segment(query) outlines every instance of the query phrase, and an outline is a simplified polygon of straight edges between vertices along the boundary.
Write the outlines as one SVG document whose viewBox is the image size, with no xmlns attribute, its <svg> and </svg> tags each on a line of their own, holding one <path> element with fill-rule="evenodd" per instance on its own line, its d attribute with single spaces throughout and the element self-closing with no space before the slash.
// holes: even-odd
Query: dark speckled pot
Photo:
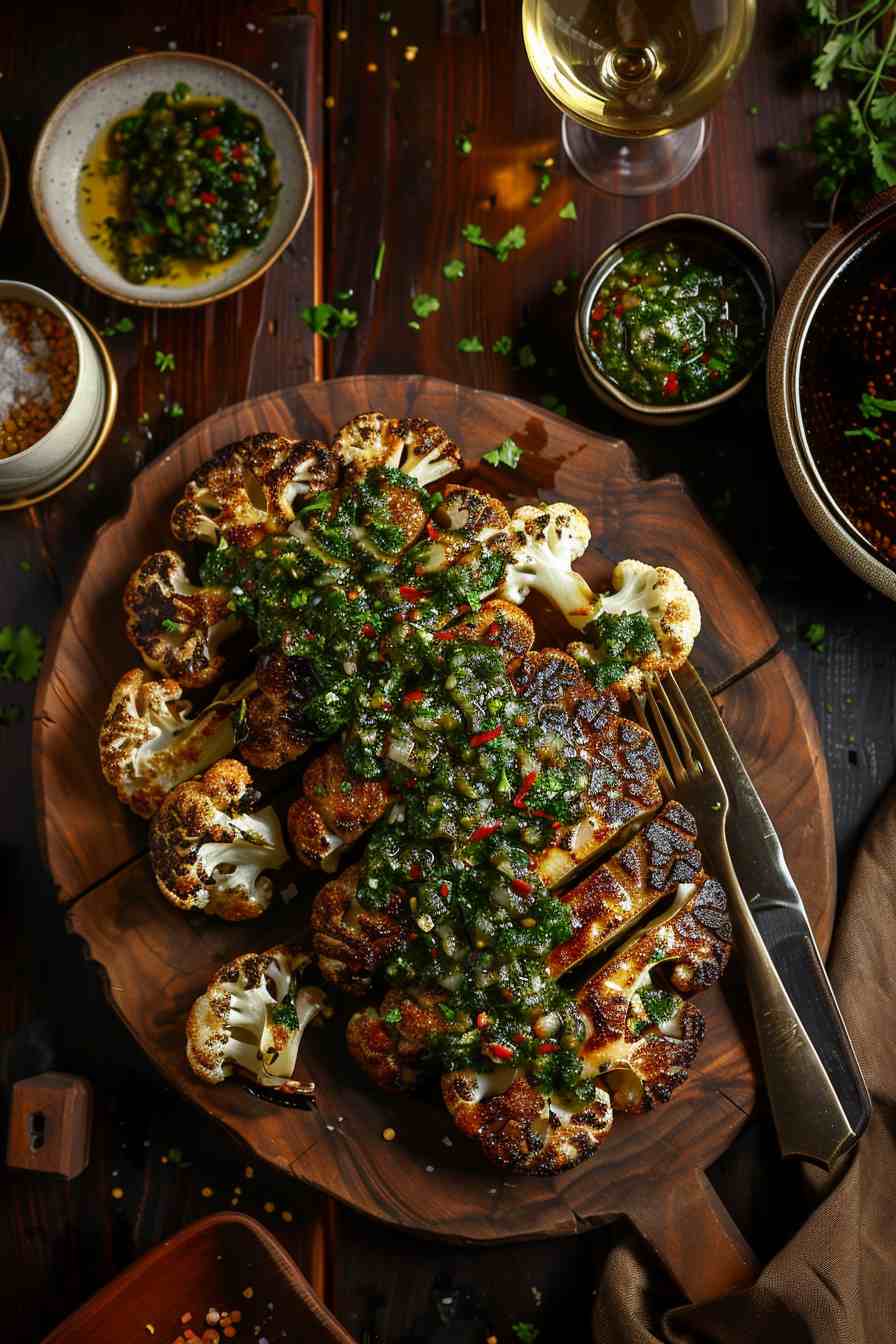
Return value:
<svg viewBox="0 0 896 1344">
<path fill-rule="evenodd" d="M 825 434 L 842 434 L 837 416 L 811 414 L 812 400 L 828 394 L 837 385 L 834 377 L 816 386 L 808 378 L 801 405 L 800 384 L 810 333 L 814 341 L 826 336 L 823 302 L 835 281 L 847 295 L 851 265 L 879 245 L 891 265 L 896 255 L 896 187 L 870 200 L 858 218 L 833 225 L 808 252 L 783 297 L 771 336 L 767 372 L 769 413 L 778 454 L 794 495 L 811 525 L 845 564 L 870 585 L 890 598 L 896 599 L 896 570 L 881 559 L 871 543 L 855 528 L 829 492 L 816 460 Z M 816 372 L 831 366 L 822 364 Z M 829 306 L 832 319 L 836 310 Z"/>
</svg>

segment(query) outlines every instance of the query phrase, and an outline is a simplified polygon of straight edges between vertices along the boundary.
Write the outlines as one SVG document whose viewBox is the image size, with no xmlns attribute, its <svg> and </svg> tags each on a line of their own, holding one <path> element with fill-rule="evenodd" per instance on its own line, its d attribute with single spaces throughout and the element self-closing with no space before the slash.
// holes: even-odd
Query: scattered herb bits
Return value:
<svg viewBox="0 0 896 1344">
<path fill-rule="evenodd" d="M 457 348 L 460 352 L 469 354 L 483 352 L 485 347 L 477 336 L 461 338 L 458 342 Z"/>
<path fill-rule="evenodd" d="M 483 460 L 493 466 L 504 466 L 510 469 L 515 469 L 520 461 L 522 451 L 512 437 L 508 437 L 495 448 L 483 455 Z"/>
</svg>

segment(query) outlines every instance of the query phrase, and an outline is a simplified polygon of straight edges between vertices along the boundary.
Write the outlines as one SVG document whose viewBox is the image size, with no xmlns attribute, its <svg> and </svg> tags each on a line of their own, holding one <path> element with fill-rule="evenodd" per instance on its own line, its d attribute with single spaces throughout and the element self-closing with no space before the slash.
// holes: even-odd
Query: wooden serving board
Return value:
<svg viewBox="0 0 896 1344">
<path fill-rule="evenodd" d="M 236 953 L 265 947 L 304 928 L 315 878 L 298 873 L 299 897 L 247 926 L 184 917 L 157 894 L 146 855 L 146 827 L 120 806 L 99 775 L 95 738 L 112 686 L 135 659 L 124 635 L 119 601 L 126 578 L 146 553 L 170 543 L 167 516 L 187 475 L 216 448 L 261 428 L 326 438 L 349 417 L 367 409 L 429 416 L 456 438 L 470 465 L 510 434 L 525 451 L 516 474 L 477 466 L 475 474 L 511 503 L 560 497 L 582 507 L 592 522 L 593 544 L 581 567 L 594 586 L 606 586 L 612 562 L 631 554 L 680 568 L 701 599 L 705 622 L 695 661 L 712 687 L 779 833 L 823 946 L 829 940 L 834 904 L 834 848 L 827 778 L 810 706 L 790 659 L 775 651 L 776 632 L 749 579 L 674 476 L 643 480 L 629 449 L 524 402 L 423 377 L 370 377 L 306 385 L 230 407 L 194 428 L 136 480 L 129 509 L 101 530 L 48 652 L 36 705 L 35 771 L 42 842 L 70 923 L 104 973 L 111 1003 L 168 1079 L 244 1140 L 256 1155 L 372 1216 L 410 1230 L 470 1242 L 570 1234 L 624 1214 L 644 1231 L 693 1298 L 750 1276 L 753 1259 L 702 1175 L 748 1117 L 757 1095 L 748 1007 L 734 967 L 722 987 L 700 998 L 709 1030 L 695 1069 L 671 1103 L 646 1117 L 619 1117 L 601 1155 L 568 1174 L 547 1180 L 502 1176 L 454 1131 L 442 1107 L 422 1098 L 393 1098 L 368 1086 L 345 1052 L 340 1018 L 307 1036 L 304 1056 L 318 1085 L 318 1106 L 308 1112 L 286 1111 L 254 1098 L 237 1085 L 204 1086 L 187 1070 L 183 1053 L 184 1018 L 216 968 Z M 562 634 L 553 618 L 536 612 L 540 643 Z M 286 784 L 277 799 L 285 808 L 295 789 Z M 380 1138 L 386 1125 L 399 1133 L 394 1144 Z"/>
</svg>

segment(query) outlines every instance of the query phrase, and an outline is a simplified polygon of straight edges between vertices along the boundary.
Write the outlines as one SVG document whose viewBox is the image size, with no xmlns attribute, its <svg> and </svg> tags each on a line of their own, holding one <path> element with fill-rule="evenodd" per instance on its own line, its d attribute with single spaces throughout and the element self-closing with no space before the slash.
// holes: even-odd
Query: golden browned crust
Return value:
<svg viewBox="0 0 896 1344">
<path fill-rule="evenodd" d="M 270 652 L 262 655 L 256 667 L 257 691 L 246 700 L 246 713 L 240 726 L 238 749 L 240 756 L 254 767 L 270 770 L 277 769 L 304 754 L 313 740 L 301 727 L 305 704 L 319 688 L 304 659 L 291 658 L 280 652 Z"/>
<path fill-rule="evenodd" d="M 599 1088 L 594 1101 L 583 1105 L 567 1105 L 538 1091 L 522 1073 L 517 1073 L 504 1089 L 483 1098 L 480 1087 L 481 1076 L 470 1069 L 444 1075 L 442 1082 L 443 1099 L 455 1123 L 463 1133 L 479 1142 L 486 1157 L 496 1165 L 533 1175 L 549 1176 L 577 1165 L 595 1153 L 612 1126 L 612 1111 L 607 1093 Z"/>
<path fill-rule="evenodd" d="M 249 772 L 241 762 L 227 758 L 216 763 L 200 777 L 186 781 L 170 793 L 151 822 L 149 851 L 155 879 L 163 895 L 182 910 L 197 909 L 233 922 L 258 917 L 266 908 L 272 896 L 271 881 L 260 873 L 281 867 L 288 859 L 277 819 L 271 808 L 253 814 L 248 811 L 257 801 Z"/>
<path fill-rule="evenodd" d="M 353 994 L 364 994 L 370 987 L 374 974 L 390 956 L 404 946 L 409 933 L 397 917 L 404 898 L 400 891 L 393 893 L 387 908 L 381 911 L 366 910 L 357 900 L 359 865 L 355 864 L 320 888 L 314 899 L 311 915 L 313 944 L 321 971 L 327 981 Z"/>
<path fill-rule="evenodd" d="M 170 549 L 148 556 L 127 582 L 123 600 L 128 638 L 149 668 L 179 682 L 182 687 L 197 688 L 211 684 L 221 676 L 226 662 L 218 647 L 241 628 L 241 620 L 230 610 L 230 592 L 224 588 L 197 588 L 189 582 L 182 558 Z"/>
<path fill-rule="evenodd" d="M 441 427 L 422 417 L 392 418 L 380 412 L 368 412 L 357 416 L 341 427 L 332 440 L 332 450 L 342 466 L 345 477 L 350 482 L 355 481 L 374 468 L 386 466 L 404 471 L 425 485 L 457 469 L 461 464 L 461 456 L 458 448 Z"/>
<path fill-rule="evenodd" d="M 678 802 L 669 802 L 627 845 L 593 871 L 585 880 L 564 892 L 561 897 L 570 913 L 573 931 L 571 937 L 552 950 L 547 959 L 548 971 L 555 979 L 596 953 L 623 930 L 633 925 L 662 899 L 672 893 L 680 882 L 695 882 L 701 874 L 702 856 L 696 845 L 696 824 L 690 813 Z"/>
<path fill-rule="evenodd" d="M 469 1030 L 470 1020 L 462 1014 L 450 1021 L 438 1009 L 449 997 L 444 991 L 412 987 L 406 990 L 390 989 L 385 995 L 378 1012 L 370 1006 L 353 1015 L 346 1028 L 346 1038 L 350 1054 L 374 1083 L 386 1091 L 411 1091 L 420 1081 L 422 1063 L 435 1036 Z"/>
<path fill-rule="evenodd" d="M 338 460 L 327 446 L 316 440 L 293 441 L 273 433 L 259 433 L 221 448 L 193 474 L 171 516 L 171 529 L 177 539 L 215 544 L 223 537 L 230 546 L 247 547 L 258 545 L 267 535 L 285 533 L 295 517 L 295 508 L 318 493 L 336 485 L 338 474 Z"/>
<path fill-rule="evenodd" d="M 290 840 L 299 859 L 308 866 L 319 867 L 329 864 L 382 816 L 390 800 L 389 784 L 384 780 L 365 780 L 353 776 L 346 765 L 341 744 L 333 744 L 305 768 L 302 795 L 290 806 L 287 823 Z M 343 791 L 342 784 L 351 786 Z"/>
</svg>

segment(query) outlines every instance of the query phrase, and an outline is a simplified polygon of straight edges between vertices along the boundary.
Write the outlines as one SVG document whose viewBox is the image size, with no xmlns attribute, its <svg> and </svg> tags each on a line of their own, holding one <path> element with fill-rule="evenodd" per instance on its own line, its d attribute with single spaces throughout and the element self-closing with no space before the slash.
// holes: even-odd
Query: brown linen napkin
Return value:
<svg viewBox="0 0 896 1344">
<path fill-rule="evenodd" d="M 896 989 L 891 963 L 896 945 L 896 785 L 889 790 L 865 836 L 840 915 L 827 967 L 871 1092 L 875 1111 L 857 1152 L 832 1175 L 805 1166 L 803 1224 L 789 1242 L 769 1261 L 752 1288 L 697 1306 L 668 1307 L 668 1286 L 647 1248 L 634 1232 L 612 1248 L 599 1278 L 593 1317 L 594 1344 L 754 1344 L 879 1344 L 892 1338 L 896 1319 Z M 748 1179 L 753 1183 L 777 1182 L 782 1175 L 780 1159 L 751 1169 Z"/>
</svg>

